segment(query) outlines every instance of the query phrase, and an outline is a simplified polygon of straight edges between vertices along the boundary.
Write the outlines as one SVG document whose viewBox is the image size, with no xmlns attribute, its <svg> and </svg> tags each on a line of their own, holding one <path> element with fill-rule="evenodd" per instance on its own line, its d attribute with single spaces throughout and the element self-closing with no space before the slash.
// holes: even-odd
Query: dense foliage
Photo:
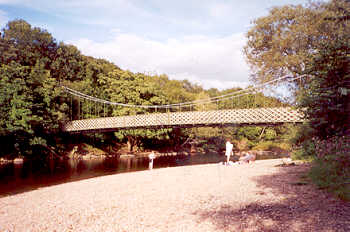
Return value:
<svg viewBox="0 0 350 232">
<path fill-rule="evenodd" d="M 225 128 L 177 129 L 165 129 L 151 130 L 147 129 L 125 130 L 112 133 L 76 135 L 63 134 L 60 130 L 60 123 L 70 120 L 106 116 L 118 116 L 145 113 L 153 113 L 155 109 L 132 108 L 96 104 L 90 101 L 71 96 L 64 92 L 61 86 L 63 85 L 92 96 L 115 102 L 136 105 L 158 105 L 184 102 L 209 98 L 239 90 L 239 88 L 234 88 L 221 91 L 214 89 L 205 90 L 201 87 L 186 81 L 171 80 L 165 75 L 149 75 L 122 70 L 117 66 L 105 60 L 82 55 L 76 47 L 62 42 L 58 43 L 46 30 L 32 26 L 23 20 L 15 20 L 8 23 L 6 27 L 2 29 L 0 39 L 0 58 L 1 62 L 0 73 L 0 131 L 1 147 L 0 156 L 8 155 L 17 156 L 41 156 L 46 153 L 59 153 L 71 149 L 74 143 L 92 143 L 96 146 L 104 147 L 110 145 L 126 142 L 129 150 L 140 150 L 148 148 L 157 149 L 180 147 L 188 138 L 200 138 L 208 141 L 214 137 L 221 139 L 211 140 L 222 145 L 224 137 L 229 137 L 245 141 L 244 149 L 251 148 L 260 142 L 276 140 L 283 133 L 281 129 L 260 127 Z M 245 95 L 237 101 L 228 100 L 223 102 L 204 104 L 186 110 L 204 110 L 223 109 L 233 107 L 280 106 L 284 104 L 280 100 L 259 93 Z"/>
<path fill-rule="evenodd" d="M 316 165 L 311 169 L 310 176 L 317 185 L 321 188 L 328 189 L 333 192 L 342 199 L 350 201 L 350 167 L 350 138 L 345 136 L 340 137 L 334 137 L 323 140 L 314 139 L 313 142 L 314 147 L 314 151 L 317 155 L 317 158 L 315 160 Z"/>
<path fill-rule="evenodd" d="M 328 137 L 339 135 L 341 136 L 347 134 L 350 130 L 350 126 L 349 122 L 350 116 L 350 110 L 349 106 L 350 98 L 350 35 L 347 35 L 347 39 L 339 39 L 331 42 L 324 46 L 324 49 L 314 56 L 312 63 L 310 63 L 308 72 L 311 76 L 308 84 L 303 88 L 299 97 L 300 101 L 300 107 L 306 107 L 305 110 L 309 120 L 310 125 L 314 130 L 314 135 L 320 138 L 326 139 Z"/>
<path fill-rule="evenodd" d="M 294 141 L 301 146 L 295 153 L 295 157 L 314 160 L 314 165 L 310 174 L 313 180 L 321 187 L 325 187 L 343 198 L 350 199 L 350 186 L 348 182 L 350 175 L 350 153 L 349 149 L 350 143 L 350 30 L 350 2 L 345 0 L 335 0 L 327 2 L 312 3 L 308 6 L 288 6 L 273 8 L 268 16 L 255 20 L 255 25 L 248 33 L 248 43 L 245 49 L 248 60 L 255 71 L 253 77 L 256 82 L 262 82 L 266 80 L 274 79 L 286 74 L 293 76 L 306 75 L 303 81 L 295 83 L 292 87 L 297 97 L 298 106 L 304 111 L 308 121 L 295 136 Z"/>
<path fill-rule="evenodd" d="M 61 104 L 57 79 L 64 78 L 61 74 L 54 71 L 56 67 L 61 61 L 59 57 L 60 48 L 64 47 L 64 44 L 58 45 L 49 33 L 39 28 L 32 28 L 29 24 L 22 20 L 16 20 L 8 23 L 7 27 L 3 29 L 0 37 L 1 63 L 0 71 L 1 75 L 0 84 L 1 93 L 0 98 L 1 111 L 0 122 L 0 131 L 3 147 L 2 152 L 10 152 L 32 154 L 33 147 L 38 146 L 47 146 L 50 139 L 47 135 L 56 133 L 59 126 L 58 121 L 64 119 L 64 113 L 67 108 L 65 104 Z"/>
<path fill-rule="evenodd" d="M 300 100 L 300 105 L 306 107 L 306 112 L 309 119 L 309 124 L 312 129 L 310 135 L 314 138 L 304 142 L 302 150 L 304 156 L 310 156 L 310 152 L 305 155 L 305 151 L 313 151 L 312 157 L 314 157 L 315 163 L 309 175 L 319 187 L 327 189 L 333 192 L 342 199 L 350 201 L 350 112 L 350 35 L 344 27 L 350 28 L 350 21 L 345 16 L 350 16 L 350 3 L 348 3 L 347 8 L 334 8 L 339 13 L 337 17 L 325 19 L 326 23 L 331 25 L 334 28 L 339 28 L 336 38 L 323 45 L 322 49 L 313 58 L 305 71 L 312 75 L 307 87 L 301 91 Z"/>
<path fill-rule="evenodd" d="M 329 2 L 311 2 L 308 6 L 296 5 L 288 5 L 272 8 L 269 15 L 255 19 L 253 22 L 253 27 L 248 31 L 247 36 L 248 41 L 244 49 L 247 60 L 253 73 L 252 79 L 257 82 L 263 82 L 273 79 L 277 79 L 285 75 L 294 76 L 298 76 L 305 73 L 306 66 L 313 60 L 313 56 L 323 49 L 324 45 L 336 39 L 339 34 L 350 34 L 350 28 L 345 26 L 340 28 L 336 19 L 339 18 L 344 22 L 346 18 L 346 10 L 349 3 L 343 0 L 334 0 Z M 304 83 L 296 82 L 299 85 Z"/>
</svg>

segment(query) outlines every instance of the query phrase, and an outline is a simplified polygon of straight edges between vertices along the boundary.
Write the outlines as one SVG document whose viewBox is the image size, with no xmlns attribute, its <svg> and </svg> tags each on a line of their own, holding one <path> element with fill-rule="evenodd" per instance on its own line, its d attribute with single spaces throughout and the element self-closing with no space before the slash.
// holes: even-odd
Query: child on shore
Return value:
<svg viewBox="0 0 350 232">
<path fill-rule="evenodd" d="M 245 155 L 239 159 L 239 162 L 244 163 L 250 163 L 255 161 L 256 157 L 254 154 L 251 154 L 247 152 L 246 154 L 245 152 Z"/>
</svg>

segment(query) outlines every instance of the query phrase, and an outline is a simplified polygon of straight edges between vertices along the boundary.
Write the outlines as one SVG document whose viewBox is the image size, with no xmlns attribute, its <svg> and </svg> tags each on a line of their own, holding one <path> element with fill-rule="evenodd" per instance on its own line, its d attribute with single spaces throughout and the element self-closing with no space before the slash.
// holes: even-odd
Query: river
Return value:
<svg viewBox="0 0 350 232">
<path fill-rule="evenodd" d="M 33 190 L 47 186 L 53 185 L 106 175 L 116 174 L 120 173 L 147 170 L 149 165 L 149 159 L 145 157 L 132 157 L 110 158 L 105 158 L 86 160 L 74 160 L 70 159 L 61 161 L 51 160 L 46 162 L 28 161 L 21 163 L 11 163 L 0 165 L 0 196 L 15 194 Z M 176 156 L 165 156 L 157 157 L 154 161 L 153 168 L 161 168 L 201 164 L 218 163 L 226 160 L 226 156 L 213 153 L 203 154 Z M 257 156 L 257 159 L 278 158 L 283 156 L 269 156 L 261 157 Z"/>
<path fill-rule="evenodd" d="M 106 158 L 87 160 L 68 160 L 58 161 L 50 160 L 46 162 L 28 161 L 21 163 L 11 163 L 0 165 L 0 197 L 6 195 L 20 193 L 37 189 L 42 187 L 91 178 L 99 176 L 128 172 L 139 171 L 148 169 L 149 162 L 148 158 L 127 157 L 121 158 Z M 200 154 L 189 156 L 166 156 L 158 157 L 154 160 L 154 164 L 153 168 L 160 168 L 211 163 L 217 163 L 224 160 L 225 156 L 214 154 Z"/>
</svg>

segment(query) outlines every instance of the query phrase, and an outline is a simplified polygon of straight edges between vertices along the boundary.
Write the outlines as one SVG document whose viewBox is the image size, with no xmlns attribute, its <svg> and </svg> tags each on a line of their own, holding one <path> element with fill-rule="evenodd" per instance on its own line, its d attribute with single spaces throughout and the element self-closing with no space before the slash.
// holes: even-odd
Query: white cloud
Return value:
<svg viewBox="0 0 350 232">
<path fill-rule="evenodd" d="M 189 36 L 178 39 L 169 39 L 163 42 L 153 40 L 136 35 L 118 32 L 114 38 L 106 42 L 97 42 L 87 39 L 83 39 L 68 42 L 75 45 L 81 50 L 83 54 L 92 56 L 98 58 L 103 58 L 113 62 L 121 68 L 130 70 L 134 72 L 149 72 L 161 74 L 163 73 L 174 79 L 187 79 L 192 82 L 200 84 L 205 88 L 213 88 L 224 89 L 239 86 L 245 87 L 248 84 L 249 70 L 244 60 L 242 52 L 242 48 L 245 43 L 244 34 L 235 34 L 228 36 L 219 38 L 207 36 Z"/>
<path fill-rule="evenodd" d="M 228 16 L 231 14 L 233 14 L 232 6 L 233 6 L 232 4 L 224 3 L 213 3 L 215 4 L 211 5 L 208 7 L 209 15 L 215 18 L 223 18 Z"/>
</svg>

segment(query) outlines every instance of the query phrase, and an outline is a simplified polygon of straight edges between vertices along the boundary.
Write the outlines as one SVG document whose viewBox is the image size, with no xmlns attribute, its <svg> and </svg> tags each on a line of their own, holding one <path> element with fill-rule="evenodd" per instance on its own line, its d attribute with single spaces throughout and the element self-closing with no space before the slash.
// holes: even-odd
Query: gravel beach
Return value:
<svg viewBox="0 0 350 232">
<path fill-rule="evenodd" d="M 334 198 L 310 184 L 301 181 L 300 177 L 309 167 L 304 164 L 294 166 L 280 167 L 282 160 L 259 160 L 252 164 L 228 166 L 216 164 L 189 166 L 159 169 L 111 175 L 46 187 L 14 195 L 7 196 L 0 198 L 0 231 L 94 231 L 157 232 L 178 231 L 199 232 L 224 231 L 350 231 L 350 205 Z"/>
</svg>

